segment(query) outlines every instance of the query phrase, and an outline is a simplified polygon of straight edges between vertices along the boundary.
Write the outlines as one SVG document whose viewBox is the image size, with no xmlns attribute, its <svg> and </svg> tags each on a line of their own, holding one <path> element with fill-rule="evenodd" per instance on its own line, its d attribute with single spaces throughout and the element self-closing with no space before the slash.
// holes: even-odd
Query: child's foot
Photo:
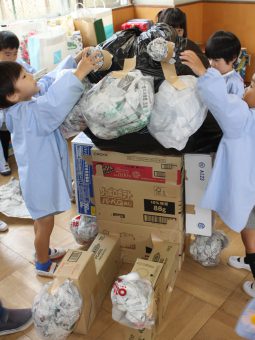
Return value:
<svg viewBox="0 0 255 340">
<path fill-rule="evenodd" d="M 8 163 L 7 162 L 3 165 L 4 166 L 0 165 L 0 174 L 4 176 L 9 176 L 11 174 L 11 170 Z"/>
<path fill-rule="evenodd" d="M 8 230 L 8 225 L 4 222 L 0 220 L 0 232 L 3 232 Z"/>
<path fill-rule="evenodd" d="M 243 290 L 250 296 L 254 298 L 255 298 L 255 282 L 253 281 L 245 281 L 243 285 Z"/>
<path fill-rule="evenodd" d="M 60 259 L 64 257 L 66 253 L 66 250 L 65 250 L 61 248 L 49 248 L 49 258 L 52 260 L 56 260 Z"/>
<path fill-rule="evenodd" d="M 66 253 L 66 250 L 65 250 L 61 248 L 49 248 L 49 259 L 54 260 L 58 260 L 64 257 Z M 35 263 L 37 261 L 36 258 L 36 254 L 34 254 L 34 259 Z"/>
<path fill-rule="evenodd" d="M 244 262 L 244 257 L 236 256 L 230 256 L 228 260 L 228 264 L 233 267 L 239 269 L 245 269 L 249 271 L 251 271 L 250 266 L 250 265 Z"/>
<path fill-rule="evenodd" d="M 31 309 L 10 309 L 4 308 L 1 306 L 2 307 L 2 311 L 0 319 L 0 336 L 16 333 L 26 329 L 27 328 L 33 323 Z"/>
<path fill-rule="evenodd" d="M 36 273 L 39 276 L 47 277 L 49 278 L 53 278 L 54 272 L 56 271 L 57 267 L 57 263 L 55 263 L 50 260 L 49 260 L 45 263 L 41 263 L 37 262 L 35 263 Z"/>
</svg>

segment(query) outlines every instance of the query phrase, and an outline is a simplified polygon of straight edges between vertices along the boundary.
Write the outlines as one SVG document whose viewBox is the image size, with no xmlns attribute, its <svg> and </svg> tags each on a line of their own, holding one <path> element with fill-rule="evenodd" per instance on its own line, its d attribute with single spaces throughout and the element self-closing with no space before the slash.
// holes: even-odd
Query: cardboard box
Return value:
<svg viewBox="0 0 255 340">
<path fill-rule="evenodd" d="M 81 132 L 72 141 L 72 149 L 74 169 L 75 188 L 76 196 L 77 212 L 80 214 L 95 215 L 95 207 L 93 185 L 92 177 L 93 173 L 92 161 L 91 150 L 94 145 L 90 138 L 85 135 L 85 133 Z"/>
<path fill-rule="evenodd" d="M 163 183 L 170 183 L 176 185 L 181 185 L 182 181 L 183 157 L 181 156 L 157 155 L 135 153 L 131 154 L 127 154 L 110 151 L 106 151 L 93 148 L 92 153 L 94 172 L 96 176 L 101 169 L 100 176 L 107 178 L 113 178 L 146 182 Z M 97 166 L 101 164 L 101 168 Z"/>
<path fill-rule="evenodd" d="M 178 246 L 174 244 L 167 242 L 160 242 L 162 243 L 155 244 L 151 253 L 148 260 L 154 262 L 162 263 L 163 267 L 161 272 L 160 277 L 155 287 L 155 289 L 157 300 L 158 325 L 161 325 L 165 315 L 174 286 L 177 276 L 179 269 L 179 259 L 180 259 Z"/>
<path fill-rule="evenodd" d="M 129 224 L 120 223 L 107 221 L 103 220 L 97 220 L 98 227 L 100 232 L 107 235 L 118 235 L 120 238 L 121 255 L 123 263 L 135 263 L 137 258 L 148 258 L 148 254 L 152 248 L 152 243 L 166 241 L 178 244 L 179 254 L 180 256 L 183 251 L 185 238 L 184 229 L 184 225 L 181 230 L 175 230 L 157 227 L 147 227 Z"/>
<path fill-rule="evenodd" d="M 149 260 L 144 260 L 138 259 L 132 270 L 134 272 L 138 272 L 140 276 L 151 281 L 154 288 L 154 294 L 157 310 L 157 321 L 155 327 L 152 329 L 137 330 L 129 328 L 126 328 L 125 340 L 155 340 L 157 331 L 164 318 L 164 316 L 173 288 L 174 283 L 176 279 L 178 271 L 178 246 L 167 242 L 163 242 L 154 248 Z"/>
<path fill-rule="evenodd" d="M 212 232 L 212 211 L 208 209 L 203 209 L 199 207 L 199 204 L 205 191 L 206 187 L 208 183 L 212 168 L 212 156 L 207 154 L 187 154 L 184 156 L 185 164 L 185 198 L 186 204 L 185 208 L 186 212 L 186 233 L 206 236 L 210 236 Z"/>
<path fill-rule="evenodd" d="M 115 237 L 110 237 L 106 235 L 98 234 L 88 251 L 74 250 L 69 250 L 61 262 L 54 275 L 57 284 L 68 278 L 71 279 L 78 288 L 82 296 L 84 301 L 82 314 L 73 332 L 81 334 L 87 334 L 91 326 L 93 321 L 100 310 L 104 299 L 108 291 L 111 287 L 118 274 L 121 259 L 120 252 L 120 245 L 119 238 Z"/>
<path fill-rule="evenodd" d="M 179 220 L 183 212 L 183 187 L 179 185 L 162 184 L 158 184 L 147 182 L 141 182 L 111 178 L 107 178 L 95 175 L 93 178 L 94 185 L 95 199 L 97 210 L 97 218 L 103 220 L 140 225 L 152 225 L 178 229 L 179 227 Z"/>
<path fill-rule="evenodd" d="M 99 312 L 104 299 L 108 291 L 111 287 L 118 274 L 121 262 L 120 243 L 119 237 L 112 237 L 99 233 L 88 250 L 90 252 L 94 255 L 96 271 L 97 275 L 97 282 L 93 290 L 93 294 L 95 302 L 95 306 L 96 312 Z"/>
<path fill-rule="evenodd" d="M 94 257 L 92 253 L 86 251 L 76 250 L 68 250 L 65 256 L 60 263 L 54 275 L 57 282 L 59 281 L 62 282 L 68 278 L 72 280 L 79 290 L 83 298 L 84 303 L 83 308 L 82 314 L 75 329 L 75 332 L 83 334 L 87 334 L 88 331 L 96 315 L 95 305 L 95 301 L 93 295 L 93 291 L 95 286 L 97 282 L 97 278 L 95 262 Z"/>
</svg>

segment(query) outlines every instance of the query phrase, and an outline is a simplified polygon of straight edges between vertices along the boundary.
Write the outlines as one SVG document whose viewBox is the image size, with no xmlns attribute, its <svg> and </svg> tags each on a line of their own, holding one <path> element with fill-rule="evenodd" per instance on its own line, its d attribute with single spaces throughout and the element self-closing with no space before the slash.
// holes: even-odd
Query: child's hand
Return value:
<svg viewBox="0 0 255 340">
<path fill-rule="evenodd" d="M 87 53 L 86 49 L 84 49 L 82 55 L 81 61 L 80 61 L 74 74 L 81 80 L 92 71 L 96 69 L 97 69 L 97 63 L 99 59 L 98 58 L 99 51 L 97 51 L 88 56 L 87 57 Z"/>
<path fill-rule="evenodd" d="M 182 61 L 182 63 L 186 65 L 191 68 L 191 69 L 196 75 L 201 76 L 206 73 L 206 69 L 199 58 L 194 52 L 190 50 L 185 50 L 187 51 L 182 52 L 180 56 L 180 58 Z"/>
</svg>

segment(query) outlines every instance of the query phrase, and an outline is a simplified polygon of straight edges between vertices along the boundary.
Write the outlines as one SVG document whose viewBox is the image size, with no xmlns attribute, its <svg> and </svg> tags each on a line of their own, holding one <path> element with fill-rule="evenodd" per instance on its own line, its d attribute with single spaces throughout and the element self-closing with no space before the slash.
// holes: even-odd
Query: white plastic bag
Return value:
<svg viewBox="0 0 255 340">
<path fill-rule="evenodd" d="M 227 237 L 223 231 L 218 230 L 213 232 L 211 236 L 202 236 L 200 235 L 196 236 L 195 240 L 191 243 L 190 248 L 190 253 L 194 260 L 198 262 L 204 266 L 215 266 L 219 264 L 220 260 L 220 254 L 222 250 L 227 246 L 229 242 Z"/>
<path fill-rule="evenodd" d="M 98 232 L 98 229 L 95 216 L 83 215 L 76 215 L 71 221 L 70 229 L 77 243 L 83 245 L 88 245 L 92 243 L 96 236 Z"/>
<path fill-rule="evenodd" d="M 128 73 L 125 77 L 116 79 L 109 74 L 98 83 L 82 98 L 80 102 L 84 116 L 88 126 L 97 137 L 104 139 L 111 139 L 140 130 L 147 125 L 154 102 L 153 78 L 149 76 L 143 76 L 139 69 Z"/>
<path fill-rule="evenodd" d="M 197 79 L 193 76 L 187 75 L 185 76 L 178 76 L 188 87 L 182 90 L 177 90 L 166 81 L 162 83 L 157 94 L 155 96 L 155 104 L 152 110 L 150 121 L 148 125 L 148 128 L 151 134 L 166 148 L 174 148 L 181 151 L 185 146 L 190 136 L 195 133 L 202 124 L 206 116 L 207 109 L 201 100 L 196 89 L 196 85 Z"/>
<path fill-rule="evenodd" d="M 73 330 L 76 322 L 80 317 L 82 309 L 82 298 L 76 286 L 70 280 L 66 280 L 63 284 L 59 286 L 57 290 L 53 293 L 50 292 L 52 281 L 44 286 L 41 291 L 35 298 L 33 304 L 32 311 L 35 328 L 42 339 L 53 340 L 64 340 Z"/>
<path fill-rule="evenodd" d="M 142 329 L 147 328 L 149 329 L 153 327 L 155 323 L 154 292 L 150 281 L 141 278 L 138 273 L 132 272 L 126 275 L 120 276 L 113 286 L 111 293 L 111 298 L 113 306 L 112 309 L 112 319 L 122 324 L 135 329 Z"/>
<path fill-rule="evenodd" d="M 71 111 L 67 116 L 64 121 L 60 126 L 60 130 L 64 138 L 68 139 L 69 138 L 76 135 L 82 131 L 84 131 L 87 126 L 86 123 L 82 110 L 83 110 L 82 103 L 82 99 L 80 99 L 75 105 Z M 84 86 L 84 93 L 88 92 L 90 88 L 91 89 L 92 85 L 89 81 L 87 77 L 85 78 L 84 78 L 82 82 Z M 68 70 L 63 70 L 66 71 Z"/>
</svg>

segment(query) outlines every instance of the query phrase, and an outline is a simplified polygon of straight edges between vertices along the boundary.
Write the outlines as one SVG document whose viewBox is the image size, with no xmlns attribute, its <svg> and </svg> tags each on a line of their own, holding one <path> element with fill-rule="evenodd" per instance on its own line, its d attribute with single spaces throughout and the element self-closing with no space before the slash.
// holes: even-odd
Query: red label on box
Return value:
<svg viewBox="0 0 255 340">
<path fill-rule="evenodd" d="M 165 183 L 165 177 L 166 173 L 163 171 L 153 171 L 152 167 L 149 167 L 133 165 L 118 164 L 112 163 L 93 162 L 93 171 L 94 175 L 98 174 L 98 171 L 102 171 L 102 175 L 105 177 L 114 178 L 134 180 L 141 181 L 155 182 L 160 183 Z M 97 168 L 100 167 L 100 170 Z"/>
</svg>

